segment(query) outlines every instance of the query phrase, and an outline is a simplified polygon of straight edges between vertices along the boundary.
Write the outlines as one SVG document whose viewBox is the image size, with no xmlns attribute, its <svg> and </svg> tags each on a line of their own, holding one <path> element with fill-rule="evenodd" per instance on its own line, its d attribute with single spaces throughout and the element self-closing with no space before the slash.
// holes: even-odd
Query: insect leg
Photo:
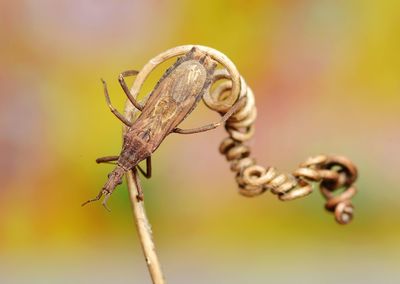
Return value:
<svg viewBox="0 0 400 284">
<path fill-rule="evenodd" d="M 173 132 L 181 134 L 191 134 L 208 131 L 216 128 L 228 120 L 230 116 L 231 116 L 237 111 L 244 101 L 245 101 L 246 97 L 243 97 L 237 101 L 229 110 L 229 111 L 224 114 L 221 118 L 220 121 L 206 125 L 201 127 L 190 129 L 186 129 L 174 128 Z"/>
<path fill-rule="evenodd" d="M 115 161 L 117 161 L 119 158 L 119 156 L 104 156 L 106 157 L 101 157 L 96 159 L 96 163 L 109 163 Z"/>
<path fill-rule="evenodd" d="M 139 72 L 140 71 L 132 70 L 122 72 L 119 76 L 119 81 L 122 88 L 130 101 L 138 110 L 142 111 L 144 106 L 137 101 L 132 95 L 124 79 L 125 77 L 130 76 L 134 76 L 138 74 Z"/>
<path fill-rule="evenodd" d="M 147 179 L 151 177 L 152 173 L 151 156 L 146 159 L 146 173 L 139 165 L 137 166 L 139 170 Z"/>
<path fill-rule="evenodd" d="M 107 86 L 105 81 L 102 79 L 100 80 L 102 81 L 104 88 L 104 92 L 107 104 L 113 114 L 121 121 L 126 125 L 129 127 L 133 124 L 132 123 L 120 113 L 112 106 L 108 92 Z"/>
<path fill-rule="evenodd" d="M 144 196 L 142 188 L 140 183 L 139 176 L 138 176 L 136 168 L 133 168 L 132 173 L 137 190 L 138 194 L 136 197 L 138 201 L 142 201 L 144 200 Z"/>
</svg>

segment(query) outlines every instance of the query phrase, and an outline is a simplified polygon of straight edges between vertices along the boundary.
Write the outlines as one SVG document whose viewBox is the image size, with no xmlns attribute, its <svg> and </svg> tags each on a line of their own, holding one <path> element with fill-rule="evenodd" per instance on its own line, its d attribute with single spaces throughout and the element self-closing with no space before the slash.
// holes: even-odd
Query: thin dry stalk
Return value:
<svg viewBox="0 0 400 284">
<path fill-rule="evenodd" d="M 154 284 L 164 284 L 165 282 L 160 265 L 153 240 L 151 226 L 147 218 L 144 206 L 144 202 L 139 200 L 137 197 L 141 188 L 140 182 L 137 176 L 137 171 L 134 167 L 133 171 L 127 172 L 126 176 L 132 209 L 135 222 L 139 237 L 146 262 L 151 277 Z"/>
<path fill-rule="evenodd" d="M 130 199 L 132 206 L 133 217 L 137 230 L 142 249 L 153 284 L 164 284 L 165 282 L 153 240 L 152 232 L 150 223 L 147 217 L 144 205 L 144 201 L 137 198 L 140 192 L 143 192 L 141 186 L 136 167 L 126 173 L 126 177 Z M 133 106 L 129 100 L 126 102 L 124 114 L 131 121 L 135 120 L 138 113 L 138 110 Z M 125 125 L 123 129 L 123 135 L 128 129 Z M 138 94 L 134 94 L 135 99 Z M 145 103 L 147 96 L 143 100 Z"/>
</svg>

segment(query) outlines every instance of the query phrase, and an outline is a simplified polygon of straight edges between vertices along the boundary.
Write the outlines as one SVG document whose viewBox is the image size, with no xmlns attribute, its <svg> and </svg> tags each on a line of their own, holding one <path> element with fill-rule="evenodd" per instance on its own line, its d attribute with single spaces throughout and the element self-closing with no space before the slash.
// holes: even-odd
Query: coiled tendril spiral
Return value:
<svg viewBox="0 0 400 284">
<path fill-rule="evenodd" d="M 309 158 L 290 174 L 278 172 L 274 167 L 264 167 L 257 164 L 255 159 L 250 156 L 250 147 L 244 143 L 254 136 L 254 124 L 257 113 L 255 103 L 254 94 L 229 58 L 217 50 L 203 46 L 196 46 L 201 50 L 207 53 L 222 66 L 222 69 L 217 69 L 213 77 L 213 84 L 221 80 L 225 80 L 203 96 L 203 100 L 208 107 L 222 115 L 226 113 L 239 98 L 246 97 L 245 104 L 225 122 L 225 128 L 229 136 L 222 141 L 219 148 L 220 153 L 224 155 L 231 165 L 231 169 L 235 174 L 240 194 L 250 197 L 256 196 L 268 190 L 275 194 L 282 201 L 292 200 L 309 195 L 313 191 L 312 183 L 319 183 L 320 190 L 326 201 L 325 208 L 329 211 L 334 213 L 336 221 L 341 224 L 348 224 L 353 218 L 353 206 L 350 199 L 356 194 L 356 188 L 353 184 L 357 178 L 357 170 L 354 164 L 346 158 L 341 156 L 321 155 Z M 158 55 L 149 61 L 138 74 L 131 91 L 132 95 L 136 97 L 149 74 L 160 64 L 169 59 L 187 53 L 194 45 L 185 45 L 170 49 Z M 126 112 L 134 115 L 135 111 L 128 105 Z M 333 193 L 342 190 L 339 194 Z"/>
<path fill-rule="evenodd" d="M 257 164 L 254 158 L 250 158 L 250 147 L 243 143 L 252 138 L 254 131 L 254 124 L 257 112 L 253 93 L 241 76 L 240 78 L 241 86 L 240 97 L 247 96 L 246 104 L 225 123 L 225 128 L 229 135 L 220 145 L 219 150 L 231 164 L 231 170 L 235 172 L 240 194 L 250 197 L 256 196 L 268 190 L 277 195 L 280 200 L 285 201 L 295 199 L 309 195 L 313 191 L 312 182 L 319 182 L 321 192 L 327 201 L 325 207 L 329 211 L 334 212 L 337 222 L 344 224 L 350 222 L 353 216 L 353 206 L 350 199 L 356 194 L 356 188 L 353 184 L 357 177 L 357 169 L 346 157 L 321 155 L 307 159 L 292 174 L 280 173 L 273 167 L 264 167 Z M 212 93 L 205 97 L 206 104 L 223 115 L 225 111 L 218 108 L 218 102 L 228 99 L 223 95 L 231 90 L 232 81 L 225 81 L 216 88 Z M 223 79 L 230 79 L 229 74 L 223 70 L 218 70 L 214 76 L 214 82 Z M 336 196 L 332 193 L 340 188 L 344 188 L 343 192 Z"/>
</svg>

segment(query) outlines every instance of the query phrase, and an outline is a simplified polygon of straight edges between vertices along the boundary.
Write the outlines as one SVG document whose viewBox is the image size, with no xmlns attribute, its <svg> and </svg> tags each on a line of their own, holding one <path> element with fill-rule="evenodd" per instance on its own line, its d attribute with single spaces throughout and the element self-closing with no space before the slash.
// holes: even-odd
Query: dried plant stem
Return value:
<svg viewBox="0 0 400 284">
<path fill-rule="evenodd" d="M 144 206 L 144 202 L 139 200 L 137 197 L 141 188 L 140 182 L 137 176 L 137 170 L 135 169 L 131 172 L 127 172 L 126 176 L 130 198 L 132 206 L 133 215 L 136 226 L 143 251 L 148 269 L 151 277 L 154 284 L 164 284 L 165 282 L 161 269 L 152 236 L 151 226 L 147 218 Z"/>
<path fill-rule="evenodd" d="M 327 210 L 334 212 L 336 220 L 343 225 L 351 221 L 353 213 L 351 198 L 356 194 L 356 189 L 353 184 L 357 177 L 357 170 L 353 163 L 344 157 L 321 155 L 309 159 L 291 174 L 281 174 L 272 167 L 263 167 L 257 164 L 254 158 L 250 158 L 250 147 L 244 144 L 254 135 L 254 124 L 257 113 L 253 93 L 239 73 L 234 64 L 222 53 L 214 49 L 203 46 L 196 46 L 202 51 L 206 53 L 224 68 L 215 70 L 212 80 L 212 84 L 220 80 L 225 80 L 213 90 L 204 94 L 203 101 L 209 108 L 224 116 L 240 98 L 246 97 L 245 104 L 225 122 L 225 128 L 230 135 L 221 142 L 220 151 L 231 164 L 231 169 L 235 172 L 240 194 L 247 196 L 256 196 L 268 190 L 277 195 L 280 200 L 290 200 L 305 196 L 312 192 L 311 182 L 318 182 L 323 195 L 327 200 L 325 206 Z M 165 283 L 153 242 L 151 228 L 145 213 L 144 203 L 136 197 L 142 192 L 136 168 L 131 171 L 126 174 L 133 213 L 140 240 L 150 274 L 154 284 Z M 146 79 L 155 68 L 168 59 L 185 54 L 190 51 L 193 45 L 184 45 L 167 50 L 152 59 L 138 72 L 130 92 L 130 96 L 136 99 Z M 125 109 L 125 117 L 132 122 L 137 118 L 139 111 L 128 99 Z M 139 109 L 144 106 L 149 96 L 148 94 L 139 104 Z M 334 190 L 345 189 L 340 194 L 334 195 Z M 127 133 L 129 127 L 125 126 L 123 134 Z M 229 90 L 229 96 L 224 95 Z"/>
<path fill-rule="evenodd" d="M 130 199 L 132 206 L 133 216 L 142 248 L 145 258 L 145 259 L 153 284 L 164 284 L 165 282 L 153 240 L 152 232 L 150 223 L 147 218 L 143 200 L 139 200 L 137 197 L 142 190 L 136 167 L 126 173 L 126 177 Z M 138 113 L 138 109 L 134 107 L 129 100 L 126 102 L 124 114 L 131 121 L 135 120 Z M 127 127 L 125 125 L 123 129 L 123 134 L 127 132 Z M 145 102 L 148 96 L 143 99 L 143 103 Z M 136 98 L 137 94 L 132 95 Z"/>
</svg>

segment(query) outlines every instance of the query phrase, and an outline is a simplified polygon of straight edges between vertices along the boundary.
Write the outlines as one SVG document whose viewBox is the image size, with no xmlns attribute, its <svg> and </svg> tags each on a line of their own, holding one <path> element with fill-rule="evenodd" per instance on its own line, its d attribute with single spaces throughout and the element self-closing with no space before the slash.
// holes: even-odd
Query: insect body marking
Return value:
<svg viewBox="0 0 400 284">
<path fill-rule="evenodd" d="M 203 87 L 207 77 L 207 73 L 203 65 L 199 61 L 193 60 L 188 61 L 184 62 L 175 69 L 171 74 L 170 80 L 173 80 L 171 86 L 168 91 L 171 92 L 172 99 L 179 103 L 185 103 L 186 100 L 196 94 L 199 94 Z"/>
</svg>

